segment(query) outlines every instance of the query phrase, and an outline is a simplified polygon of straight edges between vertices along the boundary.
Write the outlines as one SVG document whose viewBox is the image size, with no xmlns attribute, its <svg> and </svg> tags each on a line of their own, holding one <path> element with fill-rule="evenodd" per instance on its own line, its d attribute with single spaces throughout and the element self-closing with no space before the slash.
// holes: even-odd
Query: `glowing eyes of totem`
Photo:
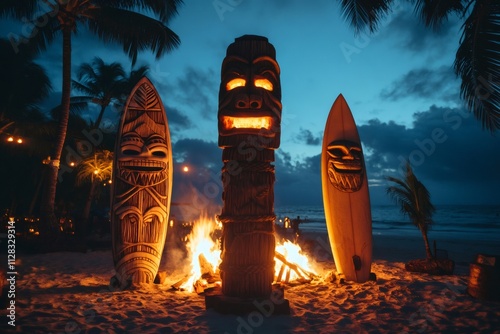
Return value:
<svg viewBox="0 0 500 334">
<path fill-rule="evenodd" d="M 242 78 L 235 78 L 231 80 L 226 84 L 226 90 L 229 91 L 239 87 L 244 87 L 246 84 L 246 80 Z M 268 79 L 262 78 L 260 79 L 255 79 L 254 82 L 254 86 L 260 88 L 262 88 L 268 91 L 272 91 L 273 89 L 273 85 Z"/>
</svg>

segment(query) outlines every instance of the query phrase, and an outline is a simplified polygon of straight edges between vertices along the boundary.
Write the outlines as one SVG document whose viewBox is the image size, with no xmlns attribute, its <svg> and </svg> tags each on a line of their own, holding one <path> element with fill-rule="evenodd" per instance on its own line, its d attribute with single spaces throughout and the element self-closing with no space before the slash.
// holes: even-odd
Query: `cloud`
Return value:
<svg viewBox="0 0 500 334">
<path fill-rule="evenodd" d="M 371 201 L 373 205 L 390 203 L 384 191 L 387 184 L 385 177 L 389 175 L 401 177 L 400 170 L 406 159 L 410 160 L 417 176 L 429 188 L 434 204 L 499 204 L 498 189 L 500 189 L 500 157 L 497 153 L 500 146 L 500 138 L 494 137 L 481 129 L 480 124 L 471 114 L 460 108 L 438 107 L 433 105 L 427 110 L 415 113 L 411 127 L 399 124 L 393 121 L 384 122 L 374 119 L 358 127 L 365 152 L 365 160 L 370 187 Z M 223 187 L 220 176 L 221 164 L 221 150 L 216 143 L 197 139 L 184 139 L 175 143 L 173 148 L 175 160 L 179 170 L 174 176 L 176 185 L 189 184 L 190 189 L 196 189 L 196 201 L 220 205 Z M 280 149 L 275 152 L 275 205 L 321 205 L 322 199 L 320 164 L 321 154 L 295 161 L 290 153 Z M 190 173 L 184 175 L 180 170 L 180 165 L 188 164 L 192 168 Z"/>
<path fill-rule="evenodd" d="M 170 130 L 176 130 L 180 131 L 183 128 L 191 127 L 192 123 L 189 118 L 185 115 L 178 109 L 176 107 L 165 105 L 166 112 L 168 120 L 168 122 L 171 128 Z"/>
<path fill-rule="evenodd" d="M 450 15 L 448 21 L 444 22 L 441 27 L 437 30 L 425 26 L 417 16 L 412 8 L 408 4 L 404 4 L 393 13 L 390 21 L 384 29 L 382 35 L 385 39 L 393 39 L 397 47 L 415 53 L 422 53 L 423 51 L 432 52 L 437 55 L 439 55 L 450 46 L 452 41 L 454 43 L 458 41 L 458 31 L 462 23 L 458 17 L 454 15 Z M 452 45 L 456 48 L 456 43 Z"/>
<path fill-rule="evenodd" d="M 312 157 L 307 157 L 301 161 L 293 163 L 290 154 L 279 149 L 276 154 L 275 171 L 276 169 L 275 199 L 276 205 L 320 205 L 322 202 L 320 164 L 321 155 L 317 155 Z"/>
<path fill-rule="evenodd" d="M 436 69 L 422 68 L 409 71 L 400 78 L 393 82 L 390 88 L 383 89 L 380 94 L 381 98 L 394 101 L 409 97 L 425 99 L 440 100 L 447 102 L 452 101 L 457 101 L 459 98 L 458 89 L 459 91 L 459 82 L 450 66 L 442 66 Z"/>
<path fill-rule="evenodd" d="M 176 79 L 175 84 L 169 84 L 166 91 L 170 92 L 168 96 L 172 95 L 170 100 L 175 101 L 176 104 L 186 106 L 186 110 L 191 114 L 195 113 L 200 115 L 206 119 L 214 119 L 217 113 L 218 103 L 217 99 L 219 90 L 219 75 L 212 69 L 202 69 L 191 67 L 186 67 L 184 74 Z"/>
<path fill-rule="evenodd" d="M 217 164 L 222 165 L 221 159 L 222 151 L 215 142 L 210 142 L 199 139 L 182 139 L 173 143 L 173 157 L 176 162 L 181 162 L 205 168 L 213 166 Z"/>
<path fill-rule="evenodd" d="M 372 183 L 383 185 L 383 180 L 386 175 L 401 177 L 400 170 L 407 158 L 411 162 L 416 174 L 435 196 L 436 203 L 498 203 L 499 199 L 497 190 L 500 186 L 500 155 L 496 154 L 500 145 L 500 138 L 494 137 L 481 129 L 480 124 L 472 115 L 463 109 L 432 106 L 427 111 L 415 113 L 412 127 L 407 127 L 391 122 L 381 122 L 375 119 L 358 128 L 365 148 L 367 171 Z"/>
<path fill-rule="evenodd" d="M 303 142 L 307 145 L 316 146 L 321 144 L 321 138 L 320 136 L 316 137 L 315 138 L 311 131 L 306 129 L 300 128 L 300 133 L 294 138 L 297 140 L 301 143 Z"/>
</svg>

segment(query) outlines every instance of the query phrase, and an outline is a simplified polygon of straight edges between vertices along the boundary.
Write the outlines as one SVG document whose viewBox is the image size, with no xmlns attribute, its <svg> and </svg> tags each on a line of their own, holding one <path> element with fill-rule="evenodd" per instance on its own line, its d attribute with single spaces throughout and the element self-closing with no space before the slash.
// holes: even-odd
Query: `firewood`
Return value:
<svg viewBox="0 0 500 334">
<path fill-rule="evenodd" d="M 176 290 L 180 290 L 182 285 L 189 279 L 189 276 L 187 275 L 185 276 L 180 280 L 174 284 L 173 283 L 172 288 Z"/>
<path fill-rule="evenodd" d="M 275 252 L 275 256 L 277 259 L 296 272 L 298 276 L 305 278 L 304 275 L 308 276 L 311 280 L 312 279 L 318 276 L 306 270 L 296 264 L 290 262 L 285 259 L 284 255 L 283 255 L 278 252 Z"/>
</svg>

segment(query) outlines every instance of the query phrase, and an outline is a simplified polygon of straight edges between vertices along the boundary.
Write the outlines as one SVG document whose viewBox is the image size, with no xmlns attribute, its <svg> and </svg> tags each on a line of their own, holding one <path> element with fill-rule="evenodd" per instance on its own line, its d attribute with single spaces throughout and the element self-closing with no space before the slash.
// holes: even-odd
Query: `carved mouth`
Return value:
<svg viewBox="0 0 500 334">
<path fill-rule="evenodd" d="M 143 244 L 134 244 L 130 243 L 118 254 L 119 258 L 124 258 L 128 255 L 134 253 L 147 253 L 152 255 L 156 257 L 160 257 L 160 255 L 156 247 L 153 247 L 149 245 Z M 138 257 L 134 257 L 135 260 Z M 144 258 L 148 260 L 150 259 Z"/>
<path fill-rule="evenodd" d="M 340 162 L 336 161 L 333 161 L 332 163 L 336 171 L 341 173 L 344 172 L 352 173 L 353 172 L 361 172 L 362 169 L 359 161 L 349 162 L 344 161 Z"/>
<path fill-rule="evenodd" d="M 119 167 L 119 177 L 124 180 L 129 184 L 146 186 L 151 185 L 155 185 L 167 179 L 167 163 L 159 161 L 149 160 L 132 160 L 130 161 L 120 161 Z"/>
<path fill-rule="evenodd" d="M 154 160 L 136 159 L 137 160 L 123 161 L 120 162 L 120 169 L 126 169 L 134 171 L 157 172 L 166 169 L 166 163 L 161 161 Z"/>
<path fill-rule="evenodd" d="M 268 116 L 256 117 L 241 117 L 223 116 L 222 119 L 223 127 L 228 130 L 233 129 L 249 129 L 262 130 L 260 129 L 270 130 L 273 122 L 272 117 Z"/>
</svg>

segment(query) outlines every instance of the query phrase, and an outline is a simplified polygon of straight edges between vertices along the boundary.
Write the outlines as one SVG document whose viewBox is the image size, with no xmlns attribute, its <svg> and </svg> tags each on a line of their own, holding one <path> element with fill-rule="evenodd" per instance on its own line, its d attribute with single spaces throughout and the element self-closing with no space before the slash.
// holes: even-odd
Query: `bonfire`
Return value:
<svg viewBox="0 0 500 334">
<path fill-rule="evenodd" d="M 203 293 L 208 289 L 221 286 L 221 281 L 218 268 L 221 262 L 220 253 L 221 255 L 219 236 L 221 234 L 222 224 L 215 219 L 202 216 L 193 224 L 193 228 L 191 232 L 187 237 L 186 245 L 188 252 L 188 261 L 190 269 L 189 273 L 181 280 L 173 285 L 173 288 L 189 292 Z M 314 269 L 312 269 L 310 261 L 307 256 L 303 253 L 300 246 L 288 240 L 284 240 L 281 242 L 277 242 L 275 254 L 275 278 L 274 283 L 293 284 L 308 283 L 318 276 Z"/>
</svg>

